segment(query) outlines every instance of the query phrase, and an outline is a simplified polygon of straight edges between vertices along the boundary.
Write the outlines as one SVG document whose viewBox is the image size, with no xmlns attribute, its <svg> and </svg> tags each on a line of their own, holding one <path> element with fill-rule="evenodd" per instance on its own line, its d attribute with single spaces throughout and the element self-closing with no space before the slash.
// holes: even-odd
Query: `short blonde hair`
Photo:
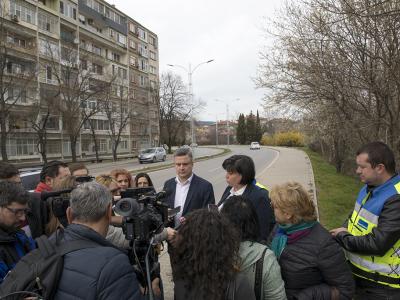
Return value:
<svg viewBox="0 0 400 300">
<path fill-rule="evenodd" d="M 307 222 L 312 221 L 317 221 L 317 216 L 316 209 L 314 203 L 309 195 L 302 185 L 296 182 L 288 182 L 281 185 L 277 185 L 272 188 L 270 195 L 272 206 L 277 208 L 293 216 L 291 222 L 293 224 L 297 224 L 303 221 Z"/>
</svg>

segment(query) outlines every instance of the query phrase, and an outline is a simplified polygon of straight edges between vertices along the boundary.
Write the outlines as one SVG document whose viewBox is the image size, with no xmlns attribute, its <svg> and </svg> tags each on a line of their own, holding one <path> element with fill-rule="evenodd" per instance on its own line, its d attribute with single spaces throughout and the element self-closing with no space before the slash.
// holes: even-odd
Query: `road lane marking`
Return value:
<svg viewBox="0 0 400 300">
<path fill-rule="evenodd" d="M 257 175 L 258 178 L 264 175 L 265 172 L 279 159 L 280 153 L 278 150 L 272 149 L 268 149 L 276 152 L 276 156 L 267 167 L 265 167 L 263 171 Z"/>
</svg>

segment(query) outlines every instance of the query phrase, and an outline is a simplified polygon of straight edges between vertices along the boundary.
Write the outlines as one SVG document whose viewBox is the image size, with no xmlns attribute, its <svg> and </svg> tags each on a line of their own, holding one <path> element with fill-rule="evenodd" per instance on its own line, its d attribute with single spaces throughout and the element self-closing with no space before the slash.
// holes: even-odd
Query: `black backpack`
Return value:
<svg viewBox="0 0 400 300">
<path fill-rule="evenodd" d="M 0 299 L 22 299 L 31 296 L 35 296 L 39 299 L 53 299 L 56 292 L 63 269 L 64 255 L 73 251 L 86 248 L 99 247 L 97 243 L 86 240 L 65 241 L 59 244 L 58 231 L 57 232 L 55 241 L 51 241 L 44 235 L 36 239 L 38 248 L 32 251 L 22 258 L 12 270 L 8 273 L 0 287 Z"/>
</svg>

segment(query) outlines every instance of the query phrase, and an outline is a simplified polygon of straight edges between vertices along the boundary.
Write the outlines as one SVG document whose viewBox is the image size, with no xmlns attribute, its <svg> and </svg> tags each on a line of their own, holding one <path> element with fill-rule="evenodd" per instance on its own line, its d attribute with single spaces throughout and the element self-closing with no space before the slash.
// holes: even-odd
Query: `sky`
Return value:
<svg viewBox="0 0 400 300">
<path fill-rule="evenodd" d="M 192 67 L 214 58 L 212 63 L 202 65 L 192 73 L 194 99 L 206 102 L 206 107 L 197 114 L 197 119 L 212 121 L 226 119 L 226 103 L 228 103 L 230 119 L 235 119 L 239 113 L 247 114 L 258 109 L 261 116 L 263 112 L 261 105 L 264 91 L 255 89 L 255 85 L 252 79 L 256 76 L 259 63 L 259 53 L 267 44 L 264 31 L 266 24 L 266 18 L 273 18 L 276 9 L 281 5 L 282 0 L 246 0 L 155 0 L 151 1 L 123 0 L 107 0 L 112 4 L 150 30 L 158 35 L 160 73 L 171 71 L 182 76 L 183 80 L 187 84 L 187 72 L 180 68 L 167 66 L 167 64 L 181 65 L 188 69 L 190 63 Z"/>
</svg>

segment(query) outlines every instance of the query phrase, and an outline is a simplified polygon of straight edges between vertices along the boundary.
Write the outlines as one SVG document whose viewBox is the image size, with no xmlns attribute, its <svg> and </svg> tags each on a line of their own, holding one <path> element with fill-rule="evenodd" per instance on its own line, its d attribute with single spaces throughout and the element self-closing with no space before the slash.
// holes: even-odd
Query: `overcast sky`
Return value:
<svg viewBox="0 0 400 300">
<path fill-rule="evenodd" d="M 255 76 L 259 62 L 259 53 L 266 44 L 264 37 L 265 18 L 272 17 L 276 8 L 280 6 L 281 0 L 204 0 L 200 1 L 182 0 L 158 0 L 154 1 L 132 0 L 108 0 L 119 9 L 158 35 L 159 45 L 160 73 L 170 70 L 181 75 L 187 85 L 187 74 L 183 69 L 167 67 L 167 64 L 178 64 L 187 68 L 190 62 L 194 68 L 197 64 L 212 59 L 216 61 L 199 67 L 193 74 L 193 90 L 195 97 L 207 102 L 205 109 L 197 115 L 199 120 L 215 120 L 217 114 L 219 119 L 226 119 L 226 107 L 224 103 L 213 101 L 218 99 L 229 103 L 230 116 L 231 120 L 240 112 L 247 114 L 252 109 L 254 113 L 258 108 L 262 114 L 261 102 L 263 94 L 263 90 L 256 90 L 251 78 Z"/>
</svg>

